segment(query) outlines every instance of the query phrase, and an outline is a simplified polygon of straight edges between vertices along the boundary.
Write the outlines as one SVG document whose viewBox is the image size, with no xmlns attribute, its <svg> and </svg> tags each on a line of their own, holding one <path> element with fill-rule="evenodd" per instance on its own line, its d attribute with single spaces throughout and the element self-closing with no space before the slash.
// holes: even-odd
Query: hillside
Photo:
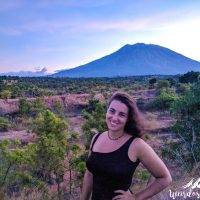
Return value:
<svg viewBox="0 0 200 200">
<path fill-rule="evenodd" d="M 192 70 L 195 71 L 200 71 L 200 62 L 193 60 L 167 48 L 160 46 L 152 44 L 137 43 L 133 45 L 127 44 L 115 52 L 111 54 L 83 65 L 76 67 L 72 69 L 66 70 L 61 71 L 52 75 L 54 77 L 108 77 L 123 76 L 146 75 L 169 75 L 182 74 Z"/>
</svg>

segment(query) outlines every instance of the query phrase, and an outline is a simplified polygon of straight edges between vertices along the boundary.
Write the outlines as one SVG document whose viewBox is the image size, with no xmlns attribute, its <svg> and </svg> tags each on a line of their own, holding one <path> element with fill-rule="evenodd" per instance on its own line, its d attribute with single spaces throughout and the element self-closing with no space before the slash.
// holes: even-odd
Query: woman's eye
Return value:
<svg viewBox="0 0 200 200">
<path fill-rule="evenodd" d="M 118 114 L 121 116 L 119 117 L 125 117 L 127 116 L 123 113 Z"/>
<path fill-rule="evenodd" d="M 114 113 L 114 110 L 110 109 L 112 110 L 109 110 L 110 113 Z"/>
</svg>

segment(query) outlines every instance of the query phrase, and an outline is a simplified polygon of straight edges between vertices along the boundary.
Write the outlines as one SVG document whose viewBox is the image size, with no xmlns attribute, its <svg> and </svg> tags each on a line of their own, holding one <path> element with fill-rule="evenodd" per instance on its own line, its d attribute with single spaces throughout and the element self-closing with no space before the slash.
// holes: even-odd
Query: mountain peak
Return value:
<svg viewBox="0 0 200 200">
<path fill-rule="evenodd" d="M 148 44 L 142 43 L 136 43 L 131 46 L 148 46 Z"/>
<path fill-rule="evenodd" d="M 147 44 L 143 43 L 136 43 L 134 44 L 127 44 L 122 47 L 123 48 L 137 47 L 140 46 L 147 46 Z"/>
</svg>

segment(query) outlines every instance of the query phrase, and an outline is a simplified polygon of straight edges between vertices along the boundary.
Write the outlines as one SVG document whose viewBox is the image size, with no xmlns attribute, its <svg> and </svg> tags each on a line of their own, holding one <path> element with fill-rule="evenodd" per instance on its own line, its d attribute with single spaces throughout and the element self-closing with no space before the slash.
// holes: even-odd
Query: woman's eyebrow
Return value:
<svg viewBox="0 0 200 200">
<path fill-rule="evenodd" d="M 121 112 L 120 113 L 120 114 L 125 115 L 127 115 L 127 113 Z"/>
</svg>

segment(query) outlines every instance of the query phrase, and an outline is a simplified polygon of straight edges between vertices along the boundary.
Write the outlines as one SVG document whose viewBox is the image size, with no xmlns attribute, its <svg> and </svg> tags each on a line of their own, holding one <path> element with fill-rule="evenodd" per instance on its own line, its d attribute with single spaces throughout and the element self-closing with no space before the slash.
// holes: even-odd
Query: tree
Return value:
<svg viewBox="0 0 200 200">
<path fill-rule="evenodd" d="M 174 141 L 167 145 L 169 146 L 164 148 L 163 154 L 166 155 L 180 163 L 187 169 L 190 171 L 197 165 L 199 170 L 200 156 L 200 120 L 199 116 L 200 110 L 200 82 L 198 82 L 192 86 L 190 90 L 186 92 L 186 94 L 177 99 L 173 106 L 173 109 L 172 109 L 177 120 L 173 128 L 176 137 Z M 200 175 L 200 170 L 199 173 Z"/>
<path fill-rule="evenodd" d="M 8 119 L 4 117 L 0 117 L 0 131 L 7 131 L 9 126 L 9 120 Z"/>
<path fill-rule="evenodd" d="M 83 115 L 86 120 L 86 122 L 82 127 L 82 129 L 86 136 L 86 147 L 87 151 L 89 149 L 89 145 L 91 141 L 92 138 L 96 132 L 103 132 L 106 130 L 107 124 L 106 126 L 105 116 L 106 112 L 105 105 L 101 103 L 97 100 L 91 100 L 90 102 L 89 109 L 90 107 L 89 112 L 87 111 L 83 111 Z"/>
<path fill-rule="evenodd" d="M 169 80 L 170 87 L 175 86 L 176 85 L 176 81 L 175 78 L 167 78 L 168 82 Z"/>
<path fill-rule="evenodd" d="M 49 111 L 45 111 L 43 115 L 40 114 L 33 122 L 33 131 L 37 136 L 37 142 L 38 140 L 35 161 L 35 168 L 37 168 L 37 171 L 40 172 L 42 180 L 47 181 L 52 180 L 54 176 L 57 184 L 58 198 L 61 199 L 61 193 L 62 193 L 60 184 L 63 182 L 64 174 L 66 168 L 64 160 L 66 155 L 69 150 L 69 147 L 67 143 L 67 139 L 66 130 L 67 126 L 66 122 L 57 117 L 56 115 Z"/>
<path fill-rule="evenodd" d="M 7 99 L 11 98 L 12 93 L 11 92 L 9 89 L 6 89 L 2 91 L 0 95 L 2 97 L 0 98 Z"/>
<path fill-rule="evenodd" d="M 58 115 L 59 117 L 64 118 L 64 106 L 62 102 L 60 101 L 55 101 L 53 104 L 53 109 L 54 113 Z"/>
<path fill-rule="evenodd" d="M 31 106 L 30 102 L 27 102 L 29 101 L 25 98 L 20 98 L 19 101 L 19 112 L 21 115 L 26 116 L 30 114 Z"/>
<path fill-rule="evenodd" d="M 180 95 L 184 95 L 190 90 L 191 84 L 183 83 L 179 83 L 178 85 L 177 83 L 176 92 Z"/>
<path fill-rule="evenodd" d="M 72 162 L 72 165 L 76 170 L 78 174 L 78 178 L 81 179 L 82 179 L 86 168 L 86 164 L 85 163 L 88 153 L 90 143 L 92 138 L 96 132 L 102 132 L 106 130 L 105 111 L 105 105 L 101 103 L 97 100 L 90 100 L 89 103 L 89 105 L 87 109 L 83 111 L 83 115 L 86 121 L 86 122 L 82 127 L 82 129 L 84 133 L 86 138 L 85 141 L 85 147 L 86 151 L 83 153 L 73 158 L 71 164 Z"/>
<path fill-rule="evenodd" d="M 177 97 L 176 93 L 172 90 L 168 89 L 162 89 L 159 96 L 158 96 L 154 99 L 149 102 L 145 105 L 146 109 L 150 109 L 163 110 L 167 110 L 167 109 L 169 110 L 170 108 L 177 98 Z"/>
<path fill-rule="evenodd" d="M 27 185 L 30 188 L 34 186 L 41 186 L 41 182 L 35 179 L 34 178 L 31 174 L 29 169 L 32 164 L 32 156 L 34 153 L 35 148 L 35 144 L 29 144 L 29 145 L 25 147 L 21 147 L 21 143 L 17 140 L 13 142 L 11 142 L 7 140 L 0 141 L 0 192 L 2 196 L 4 196 L 6 191 L 11 193 L 12 195 L 13 193 L 13 188 L 18 188 L 18 195 L 21 189 L 22 191 Z M 12 147 L 12 151 L 10 150 Z"/>
<path fill-rule="evenodd" d="M 156 87 L 158 90 L 162 90 L 163 88 L 168 89 L 170 85 L 169 81 L 167 80 L 159 80 L 157 83 Z"/>
<path fill-rule="evenodd" d="M 157 79 L 155 78 L 153 78 L 149 80 L 149 82 L 150 88 L 154 88 L 155 84 L 157 81 Z"/>
<path fill-rule="evenodd" d="M 32 114 L 36 117 L 40 114 L 45 112 L 47 109 L 45 103 L 43 99 L 39 97 L 37 97 L 35 101 L 32 103 L 32 107 L 31 110 Z"/>
<path fill-rule="evenodd" d="M 12 98 L 22 97 L 23 96 L 23 92 L 20 88 L 20 87 L 16 85 L 11 88 L 12 90 Z"/>
<path fill-rule="evenodd" d="M 191 71 L 186 73 L 182 76 L 180 77 L 179 78 L 179 82 L 184 83 L 193 83 L 198 81 L 199 80 L 200 72 L 197 72 Z"/>
</svg>

